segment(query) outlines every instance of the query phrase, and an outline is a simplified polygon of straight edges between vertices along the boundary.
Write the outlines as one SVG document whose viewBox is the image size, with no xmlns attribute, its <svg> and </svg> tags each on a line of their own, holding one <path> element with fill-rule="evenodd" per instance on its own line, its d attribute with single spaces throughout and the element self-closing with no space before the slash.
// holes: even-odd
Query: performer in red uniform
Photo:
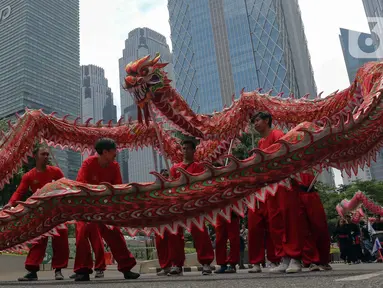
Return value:
<svg viewBox="0 0 383 288">
<path fill-rule="evenodd" d="M 172 236 L 170 235 L 172 234 L 167 231 L 165 231 L 163 236 L 157 235 L 156 236 L 156 246 L 159 263 L 162 270 L 157 273 L 158 276 L 167 276 L 169 273 L 173 264 L 169 256 L 169 251 L 174 248 L 173 247 L 169 247 L 170 242 L 169 240 Z M 160 174 L 166 178 L 170 177 L 169 176 L 169 171 L 166 169 L 162 169 L 164 170 L 161 170 Z M 183 245 L 184 239 L 182 236 L 181 238 L 177 238 L 174 240 L 178 240 L 182 243 L 176 244 L 176 247 L 181 247 Z M 178 265 L 182 266 L 184 261 L 184 259 L 183 259 L 181 264 L 178 263 Z"/>
<path fill-rule="evenodd" d="M 218 216 L 217 220 L 217 224 L 215 228 L 216 240 L 215 238 L 216 263 L 222 267 L 214 272 L 218 274 L 229 273 L 236 273 L 236 266 L 240 261 L 240 218 L 236 213 L 232 212 L 231 217 L 231 221 L 229 222 L 221 216 Z M 229 255 L 227 255 L 227 242 L 229 239 L 230 247 Z M 216 167 L 220 167 L 223 166 L 217 162 L 212 164 Z"/>
<path fill-rule="evenodd" d="M 210 265 L 214 259 L 214 252 L 210 238 L 205 226 L 202 232 L 196 227 L 192 225 L 191 232 L 197 253 L 198 260 L 203 267 L 202 272 L 203 275 L 209 275 L 212 273 Z M 177 235 L 169 235 L 168 240 L 169 258 L 172 265 L 169 275 L 182 275 L 182 268 L 185 258 L 183 234 L 181 228 Z M 181 176 L 180 175 L 176 168 L 182 168 L 191 173 L 199 173 L 204 171 L 203 165 L 194 161 L 194 155 L 196 146 L 193 141 L 188 140 L 183 142 L 182 146 L 184 158 L 184 161 L 173 166 L 170 172 L 171 176 L 175 179 Z"/>
<path fill-rule="evenodd" d="M 97 155 L 88 157 L 83 163 L 78 173 L 77 181 L 84 183 L 92 184 L 96 185 L 105 182 L 116 185 L 122 183 L 122 179 L 119 164 L 115 161 L 116 155 L 116 144 L 112 139 L 102 138 L 96 142 L 95 148 Z M 98 224 L 98 228 L 102 236 L 110 248 L 114 258 L 118 264 L 118 270 L 123 273 L 125 279 L 137 279 L 140 275 L 130 270 L 136 265 L 136 260 L 127 248 L 124 236 L 118 227 L 109 228 L 103 224 Z M 92 272 L 93 264 L 90 246 L 88 241 L 89 237 L 89 224 L 84 222 L 77 222 L 76 229 L 76 255 L 74 269 L 76 276 L 75 281 L 90 281 L 89 276 Z"/>
<path fill-rule="evenodd" d="M 313 184 L 314 181 L 316 181 L 314 171 L 305 171 L 300 174 L 301 181 L 297 181 L 294 177 L 293 182 L 294 187 L 298 189 L 300 198 L 302 218 L 305 220 L 300 223 L 304 224 L 301 229 L 305 232 L 304 238 L 305 240 L 302 260 L 305 265 L 310 264 L 310 271 L 318 271 L 318 266 L 324 270 L 332 270 L 332 267 L 329 265 L 330 261 L 330 251 L 331 243 L 325 211 L 321 201 L 320 197 Z"/>
<path fill-rule="evenodd" d="M 232 213 L 230 223 L 222 217 L 218 216 L 217 220 L 217 224 L 215 228 L 216 238 L 215 247 L 216 245 L 216 263 L 222 267 L 214 273 L 220 274 L 223 273 L 236 273 L 236 265 L 239 264 L 240 258 L 240 220 L 238 214 Z M 230 251 L 228 256 L 227 254 L 227 243 L 228 239 L 230 244 Z"/>
<path fill-rule="evenodd" d="M 91 246 L 95 256 L 94 266 L 95 274 L 95 278 L 104 278 L 104 272 L 106 269 L 104 243 L 97 225 L 96 223 L 89 223 L 86 226 L 87 232 L 86 230 L 85 235 L 88 235 Z M 76 273 L 70 276 L 71 280 L 76 278 Z M 88 156 L 94 156 L 96 152 L 91 152 L 93 153 L 92 154 Z"/>
<path fill-rule="evenodd" d="M 307 210 L 308 207 L 306 205 L 305 200 L 307 200 L 306 191 L 303 191 L 301 187 L 299 187 L 298 182 L 292 181 L 294 189 L 298 189 L 299 193 L 300 201 L 300 212 L 301 225 L 303 241 L 302 262 L 304 266 L 309 268 L 310 271 L 318 271 L 321 269 L 318 265 L 320 261 L 319 252 L 317 247 L 316 238 L 314 238 L 313 230 L 310 224 L 309 214 Z M 306 188 L 310 186 L 309 183 Z"/>
<path fill-rule="evenodd" d="M 39 147 L 34 151 L 34 155 L 36 162 L 36 167 L 31 170 L 24 175 L 19 186 L 16 191 L 12 196 L 8 204 L 3 208 L 6 209 L 15 206 L 15 201 L 21 201 L 22 198 L 29 189 L 34 193 L 45 185 L 59 179 L 64 177 L 63 172 L 57 167 L 49 166 L 49 150 L 45 147 Z M 52 246 L 53 250 L 52 267 L 55 271 L 55 280 L 63 280 L 64 278 L 60 270 L 68 266 L 69 253 L 68 232 L 69 231 L 60 229 L 59 232 L 59 236 L 52 237 Z M 28 255 L 25 262 L 25 269 L 29 271 L 24 277 L 17 279 L 20 281 L 34 281 L 38 280 L 37 273 L 44 258 L 48 240 L 48 238 L 43 238 L 30 248 Z"/>
<path fill-rule="evenodd" d="M 280 265 L 270 270 L 272 272 L 278 272 L 295 273 L 301 271 L 301 259 L 303 246 L 299 221 L 299 210 L 300 206 L 299 199 L 299 194 L 297 190 L 287 190 L 286 188 L 280 187 L 274 197 L 268 197 L 266 203 L 269 222 L 269 227 L 275 250 L 276 256 L 281 258 Z M 251 119 L 255 129 L 261 134 L 262 138 L 258 143 L 258 147 L 263 150 L 271 146 L 285 134 L 281 131 L 276 129 L 272 129 L 272 116 L 266 112 L 259 112 Z M 253 244 L 249 243 L 249 246 Z"/>
<path fill-rule="evenodd" d="M 101 236 L 100 232 L 96 223 L 88 223 L 85 228 L 87 230 L 84 235 L 88 235 L 91 246 L 93 251 L 94 251 L 95 257 L 94 269 L 96 273 L 95 274 L 95 278 L 104 278 L 104 271 L 106 270 L 105 253 L 103 240 Z M 75 279 L 77 274 L 76 273 L 70 276 L 71 279 Z"/>
<path fill-rule="evenodd" d="M 265 263 L 265 247 L 267 251 L 267 258 L 271 263 L 271 268 L 276 267 L 279 263 L 281 259 L 275 255 L 275 248 L 269 230 L 269 224 L 268 219 L 267 208 L 266 204 L 258 201 L 254 211 L 250 209 L 248 211 L 248 248 L 249 264 L 253 264 L 253 268 L 248 273 L 258 273 L 262 272 L 261 265 L 263 263 Z M 266 196 L 269 198 L 274 196 Z"/>
</svg>

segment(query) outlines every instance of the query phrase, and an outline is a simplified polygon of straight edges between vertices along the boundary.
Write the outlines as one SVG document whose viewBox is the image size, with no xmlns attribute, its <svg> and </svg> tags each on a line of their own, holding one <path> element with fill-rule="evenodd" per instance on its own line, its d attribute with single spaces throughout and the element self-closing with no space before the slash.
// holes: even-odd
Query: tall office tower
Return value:
<svg viewBox="0 0 383 288">
<path fill-rule="evenodd" d="M 125 66 L 129 63 L 147 55 L 154 57 L 158 51 L 161 55 L 160 62 L 166 62 L 170 64 L 165 69 L 170 79 L 174 80 L 172 69 L 172 56 L 168 45 L 164 36 L 148 28 L 136 28 L 130 32 L 126 40 L 122 58 L 119 59 L 120 79 L 120 83 L 123 83 L 126 75 Z M 120 153 L 119 159 L 122 170 L 123 178 L 124 182 L 145 182 L 154 180 L 154 177 L 148 173 L 154 171 L 158 171 L 164 167 L 164 160 L 150 147 L 137 151 L 124 151 Z M 136 108 L 133 99 L 127 91 L 121 89 L 120 93 L 121 99 L 121 115 L 127 121 L 130 117 L 133 121 L 137 119 Z"/>
<path fill-rule="evenodd" d="M 113 123 L 117 123 L 117 118 L 116 107 L 113 103 L 113 94 L 110 87 L 108 85 L 108 81 L 105 77 L 104 69 L 94 65 L 84 65 L 80 67 L 81 79 L 81 115 L 83 123 L 92 117 L 91 123 L 97 123 L 100 119 L 105 124 L 112 120 Z M 89 156 L 86 152 L 82 158 L 84 160 Z"/>
<path fill-rule="evenodd" d="M 365 10 L 366 15 L 369 22 L 369 26 L 371 31 L 372 39 L 374 39 L 374 44 L 376 48 L 377 54 L 379 59 L 383 61 L 383 2 L 380 0 L 363 0 L 363 3 Z"/>
<path fill-rule="evenodd" d="M 64 1 L 58 0 L 44 1 L 22 0 L 1 0 L 0 6 L 0 118 L 12 117 L 14 113 L 24 111 L 25 107 L 36 109 L 43 108 L 46 113 L 57 112 L 60 117 L 69 114 L 77 117 L 80 113 L 79 43 L 79 0 L 72 0 Z M 80 164 L 80 154 L 70 151 L 61 151 L 55 149 L 54 153 L 65 176 L 74 179 Z"/>
<path fill-rule="evenodd" d="M 371 39 L 373 35 L 369 34 L 340 28 L 340 40 L 349 79 L 351 84 L 354 80 L 358 69 L 368 62 L 379 61 L 375 56 L 376 50 L 374 46 L 370 45 L 364 41 L 353 41 L 353 39 Z M 376 162 L 372 162 L 370 167 L 366 166 L 362 169 L 358 169 L 357 176 L 353 172 L 350 177 L 346 173 L 342 172 L 343 181 L 345 185 L 347 185 L 356 180 L 370 180 L 372 179 L 383 180 L 383 151 L 379 152 Z M 366 58 L 365 55 L 370 55 L 371 58 Z M 359 57 L 360 54 L 363 57 Z"/>
<path fill-rule="evenodd" d="M 379 60 L 375 56 L 375 49 L 373 46 L 369 46 L 363 41 L 357 42 L 359 43 L 354 43 L 355 47 L 351 47 L 351 43 L 350 39 L 371 39 L 371 34 L 341 28 L 339 37 L 340 39 L 342 49 L 346 67 L 350 83 L 351 84 L 355 79 L 358 69 L 362 67 L 366 63 Z M 354 53 L 357 54 L 366 53 L 371 54 L 371 58 L 358 58 L 357 55 L 353 55 Z"/>
<path fill-rule="evenodd" d="M 104 124 L 110 120 L 114 123 L 117 123 L 117 119 L 116 107 L 113 103 L 113 94 L 110 87 L 108 85 L 108 81 L 105 77 L 105 73 L 103 68 L 93 65 L 84 65 L 80 67 L 81 73 L 81 100 L 82 120 L 85 121 L 90 118 L 92 118 L 91 122 L 95 123 L 102 119 Z"/>
<path fill-rule="evenodd" d="M 265 92 L 273 88 L 275 94 L 283 91 L 286 98 L 291 92 L 298 98 L 308 93 L 314 98 L 317 93 L 315 82 L 299 7 L 296 0 L 287 1 L 275 0 L 240 0 L 236 1 L 222 0 L 191 1 L 183 0 L 168 0 L 168 5 L 170 20 L 174 70 L 176 78 L 176 88 L 196 112 L 209 114 L 216 110 L 222 110 L 225 105 L 230 105 L 233 93 L 238 97 L 243 87 L 249 92 L 261 87 Z M 332 185 L 333 181 L 330 173 L 324 172 L 320 180 Z"/>
</svg>

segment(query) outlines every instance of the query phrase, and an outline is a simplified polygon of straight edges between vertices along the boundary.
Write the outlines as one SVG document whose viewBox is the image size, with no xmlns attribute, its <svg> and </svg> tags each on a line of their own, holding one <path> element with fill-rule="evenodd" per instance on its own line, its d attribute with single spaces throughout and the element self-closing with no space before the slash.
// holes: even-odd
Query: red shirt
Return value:
<svg viewBox="0 0 383 288">
<path fill-rule="evenodd" d="M 305 171 L 300 173 L 300 178 L 302 179 L 302 183 L 301 184 L 308 187 L 311 185 L 315 177 L 315 175 L 311 173 L 307 172 L 309 171 Z"/>
<path fill-rule="evenodd" d="M 284 134 L 281 130 L 273 129 L 270 133 L 266 138 L 262 138 L 260 139 L 258 144 L 258 148 L 262 150 L 267 148 L 273 144 L 278 140 L 284 136 Z"/>
<path fill-rule="evenodd" d="M 98 161 L 98 155 L 94 156 L 90 156 L 83 162 L 78 174 L 76 181 L 89 184 L 97 185 L 103 182 L 109 183 L 115 185 L 122 184 L 122 179 L 119 164 L 115 161 L 111 163 L 108 167 L 101 167 Z"/>
<path fill-rule="evenodd" d="M 197 162 L 194 162 L 190 164 L 186 164 L 182 162 L 174 165 L 170 170 L 170 175 L 174 178 L 178 178 L 180 177 L 180 173 L 175 169 L 178 168 L 182 168 L 189 172 L 194 174 L 203 172 L 205 169 L 203 165 Z"/>
<path fill-rule="evenodd" d="M 39 171 L 35 168 L 23 175 L 21 182 L 16 191 L 12 196 L 10 200 L 9 199 L 9 204 L 13 205 L 15 201 L 20 201 L 23 196 L 24 196 L 30 187 L 33 193 L 34 193 L 45 185 L 56 180 L 58 180 L 64 177 L 64 175 L 61 169 L 57 167 L 51 166 L 47 166 L 45 171 Z"/>
</svg>

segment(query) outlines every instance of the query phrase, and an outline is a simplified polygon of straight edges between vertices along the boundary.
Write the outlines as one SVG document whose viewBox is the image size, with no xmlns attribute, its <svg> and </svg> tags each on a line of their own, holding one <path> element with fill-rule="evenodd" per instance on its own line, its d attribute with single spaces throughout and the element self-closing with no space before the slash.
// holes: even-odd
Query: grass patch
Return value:
<svg viewBox="0 0 383 288">
<path fill-rule="evenodd" d="M 185 254 L 189 254 L 196 253 L 196 249 L 194 248 L 189 248 L 185 247 L 184 251 L 185 249 Z"/>
</svg>

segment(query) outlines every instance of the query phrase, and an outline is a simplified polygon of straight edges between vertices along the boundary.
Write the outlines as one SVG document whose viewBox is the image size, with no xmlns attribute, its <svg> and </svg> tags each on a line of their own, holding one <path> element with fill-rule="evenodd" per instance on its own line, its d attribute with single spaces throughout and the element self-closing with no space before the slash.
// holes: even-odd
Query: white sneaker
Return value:
<svg viewBox="0 0 383 288">
<path fill-rule="evenodd" d="M 296 259 L 291 259 L 291 260 L 288 267 L 285 272 L 288 273 L 297 273 L 302 271 L 302 267 L 300 261 Z"/>
<path fill-rule="evenodd" d="M 212 274 L 212 270 L 210 266 L 211 265 L 204 264 L 202 268 L 202 275 L 210 275 Z"/>
<path fill-rule="evenodd" d="M 310 263 L 309 270 L 310 272 L 319 271 L 320 271 L 320 267 L 317 265 L 313 263 L 311 265 Z"/>
<path fill-rule="evenodd" d="M 278 265 L 275 263 L 271 262 L 268 267 L 268 268 L 272 269 L 277 267 Z"/>
<path fill-rule="evenodd" d="M 182 267 L 173 266 L 172 268 L 171 266 L 170 272 L 166 275 L 171 276 L 182 276 L 183 274 L 183 272 Z"/>
<path fill-rule="evenodd" d="M 262 271 L 261 266 L 260 268 L 260 264 L 255 264 L 252 269 L 249 270 L 248 273 L 261 273 Z"/>
<path fill-rule="evenodd" d="M 331 271 L 332 270 L 332 266 L 331 268 L 330 264 L 325 264 L 327 265 L 319 265 L 319 267 L 323 270 L 327 271 Z"/>
<path fill-rule="evenodd" d="M 271 269 L 270 270 L 271 273 L 285 273 L 287 269 L 289 266 L 290 262 L 290 258 L 288 257 L 283 257 L 280 264 L 277 266 Z"/>
<path fill-rule="evenodd" d="M 171 268 L 170 270 L 170 267 L 168 267 L 161 270 L 161 271 L 157 273 L 157 276 L 167 276 L 170 272 Z"/>
</svg>

